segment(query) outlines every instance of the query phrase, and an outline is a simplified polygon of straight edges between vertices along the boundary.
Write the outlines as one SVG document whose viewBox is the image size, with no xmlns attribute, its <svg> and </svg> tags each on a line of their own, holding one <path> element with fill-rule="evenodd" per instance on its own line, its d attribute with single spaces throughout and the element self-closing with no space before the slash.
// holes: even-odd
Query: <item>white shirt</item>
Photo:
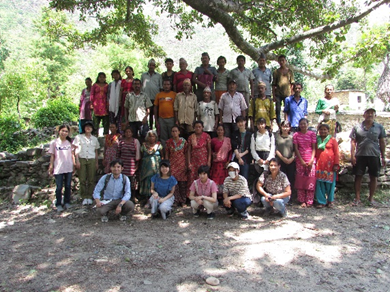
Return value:
<svg viewBox="0 0 390 292">
<path fill-rule="evenodd" d="M 91 135 L 88 139 L 85 134 L 80 134 L 75 137 L 75 138 L 73 142 L 73 145 L 77 146 L 76 151 L 75 149 L 75 154 L 79 156 L 79 158 L 91 159 L 95 159 L 95 150 L 99 149 L 100 146 L 98 140 L 95 136 Z"/>
</svg>

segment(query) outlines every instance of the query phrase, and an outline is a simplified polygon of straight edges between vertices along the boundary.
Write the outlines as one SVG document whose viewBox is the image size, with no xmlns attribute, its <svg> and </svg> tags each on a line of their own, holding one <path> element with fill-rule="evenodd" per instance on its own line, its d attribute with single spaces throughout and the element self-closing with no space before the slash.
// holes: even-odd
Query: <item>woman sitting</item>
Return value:
<svg viewBox="0 0 390 292">
<path fill-rule="evenodd" d="M 149 200 L 151 207 L 151 213 L 154 218 L 158 216 L 158 210 L 161 213 L 162 219 L 166 219 L 170 212 L 174 201 L 174 195 L 175 187 L 177 183 L 176 179 L 170 175 L 170 162 L 167 160 L 162 160 L 160 163 L 159 173 L 154 175 L 151 179 L 151 196 Z"/>
<path fill-rule="evenodd" d="M 218 188 L 214 181 L 208 178 L 210 168 L 206 165 L 203 165 L 198 168 L 198 172 L 199 178 L 192 183 L 190 190 L 189 198 L 191 201 L 191 205 L 193 212 L 194 217 L 199 217 L 200 213 L 200 207 L 203 206 L 207 211 L 207 219 L 214 219 L 215 215 L 214 211 L 218 208 L 217 194 Z"/>
<path fill-rule="evenodd" d="M 273 157 L 269 162 L 269 173 L 263 173 L 259 178 L 257 185 L 257 189 L 259 193 L 263 196 L 261 200 L 265 208 L 265 215 L 269 215 L 276 209 L 282 217 L 287 217 L 286 203 L 290 200 L 291 190 L 290 183 L 287 177 L 284 173 L 280 171 L 280 165 L 278 161 Z"/>
</svg>

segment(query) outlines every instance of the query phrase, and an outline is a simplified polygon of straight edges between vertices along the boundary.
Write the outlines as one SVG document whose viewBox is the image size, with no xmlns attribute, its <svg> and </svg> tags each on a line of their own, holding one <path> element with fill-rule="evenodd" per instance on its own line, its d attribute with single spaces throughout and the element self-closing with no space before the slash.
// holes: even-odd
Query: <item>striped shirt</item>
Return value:
<svg viewBox="0 0 390 292">
<path fill-rule="evenodd" d="M 239 175 L 238 179 L 234 181 L 231 177 L 227 177 L 224 181 L 223 188 L 223 194 L 227 193 L 229 197 L 232 196 L 236 195 L 240 195 L 244 197 L 249 197 L 250 199 L 250 194 L 247 181 L 243 176 Z"/>
</svg>

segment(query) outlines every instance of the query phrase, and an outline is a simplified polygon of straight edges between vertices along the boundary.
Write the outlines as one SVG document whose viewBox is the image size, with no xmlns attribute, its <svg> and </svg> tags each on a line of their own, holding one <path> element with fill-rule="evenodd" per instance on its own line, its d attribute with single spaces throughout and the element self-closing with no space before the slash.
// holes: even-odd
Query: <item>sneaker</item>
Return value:
<svg viewBox="0 0 390 292">
<path fill-rule="evenodd" d="M 106 216 L 102 216 L 101 218 L 101 222 L 106 223 L 108 222 L 108 217 Z"/>
<path fill-rule="evenodd" d="M 249 215 L 247 211 L 245 211 L 241 213 L 241 219 L 244 220 L 249 220 Z"/>
<path fill-rule="evenodd" d="M 57 212 L 59 213 L 64 211 L 64 208 L 60 205 L 58 206 L 56 206 Z"/>
<path fill-rule="evenodd" d="M 288 213 L 286 209 L 283 213 L 281 212 L 280 214 L 282 218 L 287 218 L 288 217 Z"/>
<path fill-rule="evenodd" d="M 120 216 L 120 221 L 126 221 L 127 220 L 127 216 Z"/>
<path fill-rule="evenodd" d="M 72 209 L 70 208 L 72 207 L 70 203 L 66 203 L 64 206 L 66 210 Z"/>
<path fill-rule="evenodd" d="M 212 220 L 215 218 L 215 213 L 211 212 L 213 213 L 207 214 L 207 219 Z"/>
<path fill-rule="evenodd" d="M 200 215 L 200 210 L 196 210 L 198 211 L 195 213 L 193 213 L 193 217 L 196 218 L 198 218 Z"/>
<path fill-rule="evenodd" d="M 228 217 L 232 217 L 234 214 L 235 210 L 232 208 L 228 210 L 227 213 Z"/>
<path fill-rule="evenodd" d="M 84 206 L 89 204 L 89 199 L 84 199 L 82 202 L 83 207 Z"/>
</svg>

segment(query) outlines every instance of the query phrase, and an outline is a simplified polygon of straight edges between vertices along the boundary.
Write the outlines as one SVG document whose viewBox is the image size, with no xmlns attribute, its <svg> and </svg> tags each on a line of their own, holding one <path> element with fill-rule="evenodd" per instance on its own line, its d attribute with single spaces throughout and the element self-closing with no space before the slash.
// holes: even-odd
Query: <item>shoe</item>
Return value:
<svg viewBox="0 0 390 292">
<path fill-rule="evenodd" d="M 59 213 L 64 211 L 64 208 L 60 205 L 55 207 L 57 208 L 57 211 Z"/>
<path fill-rule="evenodd" d="M 196 218 L 198 218 L 200 215 L 200 210 L 196 210 L 198 211 L 195 213 L 193 213 L 193 217 Z"/>
<path fill-rule="evenodd" d="M 281 217 L 283 218 L 287 218 L 288 217 L 288 213 L 286 209 L 284 213 L 280 212 Z"/>
<path fill-rule="evenodd" d="M 246 211 L 245 211 L 241 213 L 241 220 L 249 220 L 249 213 Z"/>
<path fill-rule="evenodd" d="M 159 217 L 159 212 L 154 213 L 152 214 L 152 218 L 155 219 Z"/>
<path fill-rule="evenodd" d="M 127 220 L 127 216 L 120 216 L 120 221 L 126 221 Z"/>
<path fill-rule="evenodd" d="M 212 220 L 215 218 L 215 213 L 211 212 L 213 213 L 207 214 L 207 219 Z"/>
<path fill-rule="evenodd" d="M 83 207 L 84 206 L 89 204 L 89 199 L 84 199 L 82 203 Z"/>
<path fill-rule="evenodd" d="M 228 217 L 233 217 L 234 216 L 234 212 L 235 212 L 234 208 L 232 208 L 228 210 L 227 213 Z"/>
<path fill-rule="evenodd" d="M 168 218 L 171 214 L 171 210 L 166 213 L 166 218 Z"/>
<path fill-rule="evenodd" d="M 66 210 L 72 209 L 70 208 L 72 207 L 70 203 L 66 203 L 64 206 Z"/>
<path fill-rule="evenodd" d="M 106 216 L 102 216 L 101 218 L 101 222 L 106 223 L 108 222 L 108 217 Z"/>
</svg>

